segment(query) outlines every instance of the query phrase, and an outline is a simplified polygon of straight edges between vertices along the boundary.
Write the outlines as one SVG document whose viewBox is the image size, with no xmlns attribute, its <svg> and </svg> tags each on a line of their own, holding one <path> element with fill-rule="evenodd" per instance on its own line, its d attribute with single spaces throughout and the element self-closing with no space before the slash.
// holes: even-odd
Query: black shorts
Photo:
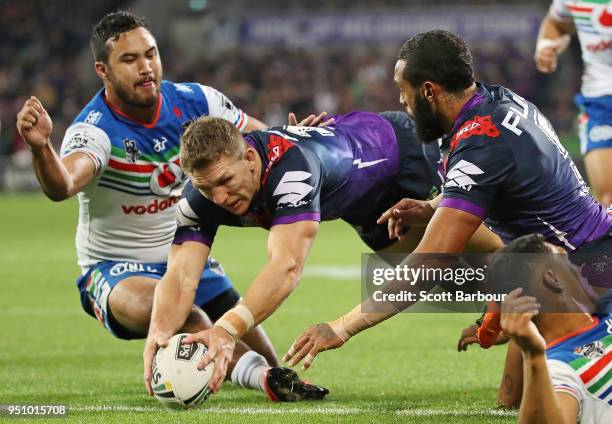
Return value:
<svg viewBox="0 0 612 424">
<path fill-rule="evenodd" d="M 439 194 L 443 182 L 438 170 L 441 159 L 440 149 L 437 143 L 425 144 L 418 141 L 413 120 L 405 112 L 383 112 L 379 114 L 388 121 L 392 126 L 398 141 L 399 151 L 399 171 L 395 178 L 390 181 L 387 189 L 367 197 L 370 203 L 368 208 L 373 210 L 365 216 L 357 208 L 354 216 L 347 214 L 341 218 L 353 226 L 363 240 L 372 250 L 377 251 L 389 246 L 396 241 L 388 238 L 387 224 L 380 225 L 375 222 L 379 216 L 403 198 L 409 198 L 423 200 L 431 199 Z M 371 208 L 371 202 L 376 202 L 377 208 Z"/>
</svg>

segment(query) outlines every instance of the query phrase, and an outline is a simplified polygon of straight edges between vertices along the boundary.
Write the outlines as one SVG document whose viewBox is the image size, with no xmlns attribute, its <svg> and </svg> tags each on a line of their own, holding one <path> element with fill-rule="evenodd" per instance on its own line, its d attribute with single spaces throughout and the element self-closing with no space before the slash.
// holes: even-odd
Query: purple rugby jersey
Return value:
<svg viewBox="0 0 612 424">
<path fill-rule="evenodd" d="M 247 213 L 241 216 L 237 216 L 210 201 L 188 183 L 179 206 L 178 229 L 173 243 L 177 244 L 190 240 L 195 240 L 211 246 L 219 225 L 242 226 L 258 226 L 268 229 L 273 226 L 308 220 L 315 221 L 345 219 L 356 228 L 374 224 L 377 216 L 402 197 L 428 198 L 433 187 L 440 187 L 441 181 L 435 169 L 440 156 L 438 147 L 424 146 L 416 141 L 411 120 L 404 113 L 390 112 L 379 114 L 364 112 L 354 112 L 346 115 L 334 116 L 336 122 L 330 127 L 304 127 L 290 126 L 276 127 L 263 131 L 255 131 L 245 136 L 246 142 L 256 149 L 262 159 L 261 188 L 254 198 Z M 392 121 L 407 122 L 409 130 L 401 147 Z M 396 198 L 389 198 L 389 192 L 395 192 Z M 407 177 L 398 184 L 399 175 Z M 407 159 L 400 164 L 400 154 Z M 403 191 L 396 190 L 400 185 Z"/>
<path fill-rule="evenodd" d="M 447 151 L 445 162 L 445 180 L 441 206 L 462 210 L 484 219 L 486 224 L 506 242 L 526 234 L 541 233 L 550 242 L 572 251 L 604 235 L 612 225 L 612 217 L 607 214 L 605 209 L 590 196 L 589 190 L 568 153 L 563 147 L 550 123 L 534 105 L 504 87 L 479 85 L 477 92 L 461 111 L 450 134 L 442 143 L 442 149 Z"/>
</svg>

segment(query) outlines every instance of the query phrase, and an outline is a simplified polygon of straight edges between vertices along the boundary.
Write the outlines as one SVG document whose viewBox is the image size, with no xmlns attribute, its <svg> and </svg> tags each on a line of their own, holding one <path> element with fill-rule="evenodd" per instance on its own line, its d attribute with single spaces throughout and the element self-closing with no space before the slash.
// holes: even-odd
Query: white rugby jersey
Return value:
<svg viewBox="0 0 612 424">
<path fill-rule="evenodd" d="M 547 363 L 552 381 L 554 391 L 572 396 L 578 401 L 580 409 L 578 423 L 585 424 L 612 423 L 612 314 L 605 315 L 594 315 L 592 324 L 552 342 L 546 347 Z"/>
<path fill-rule="evenodd" d="M 584 69 L 581 93 L 587 97 L 597 97 L 607 95 L 612 95 L 612 1 L 604 0 L 586 0 L 578 1 L 554 0 L 550 8 L 550 13 L 552 17 L 560 22 L 573 22 L 576 29 L 581 46 Z"/>
<path fill-rule="evenodd" d="M 176 83 L 163 80 L 155 120 L 150 124 L 137 123 L 105 101 L 104 90 L 100 90 L 76 118 L 65 134 L 61 149 L 62 158 L 76 152 L 88 154 L 96 164 L 96 177 L 78 194 L 79 216 L 76 240 L 78 263 L 84 270 L 96 263 L 106 260 L 126 260 L 138 262 L 165 262 L 176 227 L 175 207 L 186 179 L 179 162 L 179 140 L 184 128 L 190 121 L 204 115 L 225 118 L 242 131 L 246 128 L 248 116 L 219 91 L 196 83 Z"/>
</svg>

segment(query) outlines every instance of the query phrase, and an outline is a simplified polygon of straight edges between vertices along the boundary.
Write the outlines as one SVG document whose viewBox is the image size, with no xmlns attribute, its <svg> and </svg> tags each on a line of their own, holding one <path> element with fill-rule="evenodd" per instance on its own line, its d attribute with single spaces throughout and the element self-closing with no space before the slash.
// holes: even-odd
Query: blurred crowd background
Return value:
<svg viewBox="0 0 612 424">
<path fill-rule="evenodd" d="M 398 92 L 392 81 L 395 58 L 403 41 L 415 32 L 441 26 L 457 32 L 467 40 L 473 52 L 478 79 L 487 83 L 505 85 L 539 106 L 564 140 L 569 140 L 570 150 L 575 150 L 577 111 L 572 98 L 579 88 L 582 65 L 576 40 L 563 56 L 558 71 L 553 75 L 542 75 L 536 71 L 533 58 L 537 29 L 551 1 L 536 0 L 521 5 L 514 2 L 475 1 L 399 1 L 395 0 L 339 1 L 262 0 L 255 2 L 243 0 L 99 0 L 85 3 L 72 0 L 0 0 L 0 167 L 4 168 L 0 188 L 27 187 L 32 173 L 17 178 L 14 169 L 29 169 L 29 154 L 15 127 L 16 115 L 28 96 L 34 95 L 40 98 L 54 120 L 53 141 L 58 148 L 66 127 L 101 86 L 94 73 L 93 60 L 88 44 L 91 28 L 107 12 L 122 8 L 132 10 L 148 18 L 159 45 L 166 79 L 177 81 L 197 81 L 217 88 L 250 114 L 272 125 L 284 123 L 288 112 L 293 110 L 300 117 L 316 111 L 340 113 L 358 109 L 376 111 L 399 109 Z"/>
</svg>

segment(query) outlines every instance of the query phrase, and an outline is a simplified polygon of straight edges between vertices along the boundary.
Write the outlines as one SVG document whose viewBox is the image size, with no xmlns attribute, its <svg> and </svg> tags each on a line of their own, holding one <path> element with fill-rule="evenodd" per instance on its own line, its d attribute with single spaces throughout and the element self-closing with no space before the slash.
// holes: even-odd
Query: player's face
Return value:
<svg viewBox="0 0 612 424">
<path fill-rule="evenodd" d="M 418 138 L 424 143 L 430 143 L 445 135 L 443 125 L 443 121 L 439 115 L 433 110 L 432 103 L 427 100 L 421 91 L 422 87 L 416 88 L 403 78 L 404 69 L 408 62 L 402 60 L 398 60 L 395 67 L 394 80 L 399 87 L 400 95 L 400 102 L 406 109 L 408 113 L 414 117 Z"/>
<path fill-rule="evenodd" d="M 257 176 L 254 171 L 255 166 L 249 156 L 257 153 L 246 149 L 245 154 L 238 158 L 226 155 L 222 156 L 217 162 L 201 170 L 193 170 L 190 176 L 192 183 L 207 198 L 235 215 L 242 215 L 246 213 L 259 187 Z"/>
<path fill-rule="evenodd" d="M 151 107 L 157 104 L 159 96 L 162 77 L 162 67 L 155 39 L 147 29 L 140 27 L 121 34 L 116 40 L 107 40 L 110 50 L 107 68 L 107 75 L 112 89 L 120 100 L 130 106 L 139 107 Z"/>
</svg>

